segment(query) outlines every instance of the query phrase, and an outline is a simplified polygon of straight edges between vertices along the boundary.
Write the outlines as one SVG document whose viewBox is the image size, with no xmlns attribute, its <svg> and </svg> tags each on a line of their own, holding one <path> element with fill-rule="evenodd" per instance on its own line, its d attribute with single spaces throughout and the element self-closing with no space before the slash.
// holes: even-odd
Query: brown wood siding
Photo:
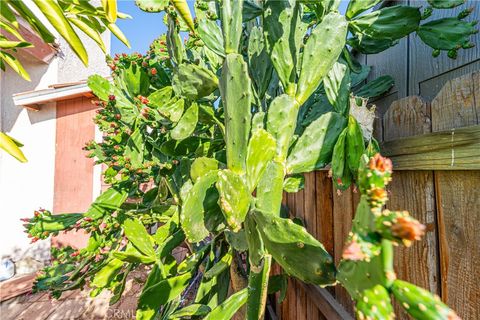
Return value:
<svg viewBox="0 0 480 320">
<path fill-rule="evenodd" d="M 95 114 L 96 106 L 91 103 L 91 99 L 83 97 L 74 99 L 57 102 L 56 137 L 55 175 L 54 192 L 54 200 L 53 213 L 60 213 L 84 212 L 92 202 L 93 192 L 93 182 L 94 160 L 90 158 L 85 158 L 86 152 L 82 149 L 86 142 L 95 138 L 95 126 L 92 120 Z M 86 243 L 88 236 L 81 231 L 62 234 L 52 240 L 53 245 L 70 245 L 76 247 L 83 247 Z"/>
</svg>

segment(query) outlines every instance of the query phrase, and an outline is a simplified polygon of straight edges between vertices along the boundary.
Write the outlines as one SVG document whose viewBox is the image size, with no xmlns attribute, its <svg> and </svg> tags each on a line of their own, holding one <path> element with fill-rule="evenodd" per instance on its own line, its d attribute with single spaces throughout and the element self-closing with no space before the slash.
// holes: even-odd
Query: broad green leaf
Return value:
<svg viewBox="0 0 480 320">
<path fill-rule="evenodd" d="M 303 189 L 304 185 L 305 179 L 303 175 L 299 174 L 300 175 L 294 175 L 289 177 L 284 180 L 283 186 L 283 190 L 289 193 L 295 193 Z"/>
<path fill-rule="evenodd" d="M 97 272 L 96 272 L 91 284 L 93 287 L 102 288 L 107 287 L 113 281 L 115 277 L 120 271 L 123 265 L 123 261 L 118 259 L 114 258 L 110 260 L 109 259 L 108 263 Z"/>
<path fill-rule="evenodd" d="M 388 76 L 382 76 L 374 80 L 370 81 L 365 85 L 354 91 L 354 95 L 358 97 L 369 98 L 373 98 L 381 95 L 387 92 L 392 88 L 394 84 L 394 80 L 391 76 L 387 75 Z"/>
<path fill-rule="evenodd" d="M 52 25 L 67 42 L 80 59 L 85 65 L 88 65 L 88 55 L 85 48 L 82 43 L 80 39 L 64 15 L 59 5 L 53 0 L 32 0 L 35 4 L 45 16 Z"/>
<path fill-rule="evenodd" d="M 98 196 L 96 199 L 90 206 L 84 216 L 94 219 L 98 219 L 102 217 L 107 214 L 111 215 L 110 214 L 119 209 L 122 204 L 124 203 L 128 196 L 128 192 L 120 187 L 111 187 Z"/>
<path fill-rule="evenodd" d="M 206 279 L 210 279 L 214 277 L 216 277 L 225 270 L 229 268 L 233 258 L 231 252 L 227 252 L 226 254 L 205 273 L 204 276 Z"/>
<path fill-rule="evenodd" d="M 25 19 L 28 23 L 41 37 L 46 43 L 52 43 L 55 41 L 55 37 L 49 30 L 33 12 L 29 9 L 27 5 L 25 5 L 24 1 L 8 0 L 8 5 L 10 6 Z"/>
<path fill-rule="evenodd" d="M 287 172 L 292 174 L 312 171 L 326 166 L 331 160 L 333 149 L 339 135 L 346 125 L 346 119 L 338 113 L 330 112 L 323 115 L 309 125 L 293 147 L 287 159 Z"/>
<path fill-rule="evenodd" d="M 234 232 L 238 232 L 241 228 L 241 226 L 249 209 L 251 197 L 249 192 L 243 180 L 240 176 L 229 170 L 220 170 L 218 173 L 218 179 L 216 184 L 219 194 L 219 205 L 229 226 Z"/>
<path fill-rule="evenodd" d="M 205 215 L 205 211 L 203 203 L 206 197 L 207 191 L 218 179 L 217 171 L 212 171 L 197 179 L 197 180 L 191 189 L 187 194 L 183 204 L 180 219 L 182 228 L 185 232 L 187 239 L 191 242 L 198 242 L 204 239 L 209 233 L 204 223 Z"/>
<path fill-rule="evenodd" d="M 0 51 L 0 60 L 4 61 L 5 62 L 17 73 L 23 78 L 28 81 L 30 81 L 31 80 L 29 75 L 20 62 L 12 55 L 6 52 L 2 51 Z"/>
<path fill-rule="evenodd" d="M 177 319 L 187 317 L 201 317 L 206 315 L 212 310 L 209 306 L 201 304 L 192 304 L 184 307 L 176 311 L 170 315 L 169 319 Z"/>
<path fill-rule="evenodd" d="M 192 273 L 186 273 L 177 277 L 168 278 L 144 288 L 139 298 L 136 315 L 136 319 L 141 320 L 149 320 L 154 318 L 160 307 L 178 297 L 188 285 L 192 276 Z"/>
<path fill-rule="evenodd" d="M 207 47 L 212 51 L 218 55 L 223 57 L 225 56 L 224 47 L 224 41 L 221 29 L 216 22 L 210 19 L 207 18 L 199 20 L 198 25 L 198 29 L 197 27 L 198 34 Z"/>
<path fill-rule="evenodd" d="M 348 4 L 347 10 L 345 15 L 347 19 L 351 19 L 363 12 L 373 7 L 382 0 L 351 0 Z"/>
<path fill-rule="evenodd" d="M 143 139 L 143 135 L 140 129 L 138 127 L 131 135 L 127 142 L 124 153 L 124 157 L 129 158 L 131 165 L 135 168 L 141 167 L 143 165 L 144 155 L 144 147 L 145 145 Z"/>
<path fill-rule="evenodd" d="M 191 166 L 190 173 L 191 178 L 194 182 L 199 178 L 211 171 L 218 170 L 219 166 L 219 161 L 215 159 L 211 158 L 203 157 L 199 157 L 194 160 Z"/>
<path fill-rule="evenodd" d="M 231 319 L 236 312 L 246 303 L 248 296 L 248 290 L 249 289 L 245 288 L 232 295 L 224 302 L 212 310 L 203 320 L 227 320 Z"/>
<path fill-rule="evenodd" d="M 246 176 L 248 189 L 251 193 L 255 189 L 259 181 L 267 167 L 269 161 L 273 159 L 276 149 L 276 142 L 272 135 L 263 129 L 254 131 L 248 145 L 247 156 L 247 174 Z"/>
<path fill-rule="evenodd" d="M 153 239 L 146 230 L 144 225 L 137 219 L 128 219 L 123 222 L 123 227 L 125 235 L 132 244 L 142 253 L 147 256 L 151 257 L 155 257 L 155 251 L 153 247 L 154 243 Z"/>
<path fill-rule="evenodd" d="M 103 52 L 106 53 L 106 48 L 102 38 L 100 32 L 93 27 L 88 19 L 81 17 L 75 18 L 77 17 L 69 17 L 69 21 L 97 43 Z"/>
<path fill-rule="evenodd" d="M 176 140 L 182 140 L 190 136 L 194 131 L 198 121 L 198 104 L 194 101 L 191 106 L 187 109 L 174 128 L 170 132 L 171 137 Z"/>
<path fill-rule="evenodd" d="M 2 132 L 0 132 L 0 148 L 7 152 L 9 154 L 14 157 L 19 161 L 24 163 L 28 161 L 27 160 L 15 140 L 6 134 Z"/>
<path fill-rule="evenodd" d="M 315 27 L 309 37 L 305 45 L 296 94 L 296 99 L 299 105 L 303 104 L 317 88 L 322 80 L 327 74 L 337 60 L 344 47 L 347 30 L 347 23 L 343 15 L 335 12 L 331 12 L 323 18 L 322 22 Z"/>
<path fill-rule="evenodd" d="M 123 33 L 116 24 L 112 23 L 108 23 L 104 22 L 109 30 L 122 42 L 129 48 L 131 47 L 129 42 L 125 35 Z"/>
</svg>

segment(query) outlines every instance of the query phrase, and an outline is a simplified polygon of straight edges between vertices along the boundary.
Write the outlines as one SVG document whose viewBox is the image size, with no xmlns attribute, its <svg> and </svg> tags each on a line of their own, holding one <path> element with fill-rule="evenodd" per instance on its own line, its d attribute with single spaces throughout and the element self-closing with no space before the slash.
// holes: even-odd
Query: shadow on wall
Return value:
<svg viewBox="0 0 480 320">
<path fill-rule="evenodd" d="M 30 246 L 26 251 L 25 248 L 15 247 L 11 250 L 11 254 L 6 257 L 1 257 L 10 259 L 14 262 L 15 268 L 15 275 L 20 275 L 29 274 L 37 271 L 42 268 L 49 263 L 50 259 L 50 247 L 49 240 L 37 242 L 34 246 Z"/>
<path fill-rule="evenodd" d="M 22 64 L 29 74 L 31 79 L 30 83 L 16 74 L 11 68 L 7 67 L 6 72 L 1 72 L 0 91 L 1 89 L 0 106 L 1 115 L 0 124 L 0 130 L 6 132 L 10 132 L 13 128 L 23 108 L 14 105 L 12 96 L 17 93 L 47 88 L 51 84 L 57 82 L 57 63 L 54 59 L 50 64 L 43 63 L 33 60 L 22 59 Z M 52 119 L 51 113 L 45 113 L 28 110 L 28 114 L 31 124 Z"/>
</svg>

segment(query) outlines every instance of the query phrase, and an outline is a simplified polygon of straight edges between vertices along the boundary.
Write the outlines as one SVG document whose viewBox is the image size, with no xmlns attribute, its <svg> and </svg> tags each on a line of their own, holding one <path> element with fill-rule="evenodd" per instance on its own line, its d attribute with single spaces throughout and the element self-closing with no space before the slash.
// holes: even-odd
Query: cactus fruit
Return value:
<svg viewBox="0 0 480 320">
<path fill-rule="evenodd" d="M 434 295 L 427 291 L 407 282 L 399 280 L 395 280 L 391 288 L 394 296 L 400 303 L 407 313 L 416 319 L 434 320 L 438 319 L 453 320 L 460 320 L 456 313 L 442 302 L 438 296 Z"/>
<path fill-rule="evenodd" d="M 396 211 L 384 210 L 380 216 L 376 220 L 376 230 L 380 233 L 383 238 L 396 242 L 400 242 L 409 247 L 413 241 L 420 240 L 423 235 L 426 227 L 420 223 L 415 219 L 411 217 L 407 211 Z"/>
<path fill-rule="evenodd" d="M 247 70 L 247 66 L 241 55 L 235 54 L 228 54 L 224 62 L 220 84 L 220 90 L 225 116 L 226 141 L 227 167 L 237 174 L 244 174 L 246 170 L 245 165 L 247 153 L 248 140 L 250 132 L 251 118 L 251 94 L 250 89 L 251 85 Z"/>
<path fill-rule="evenodd" d="M 287 172 L 290 174 L 309 172 L 323 167 L 330 163 L 334 146 L 341 132 L 345 128 L 346 120 L 339 113 L 330 112 L 323 115 L 319 118 L 311 123 L 305 130 L 292 149 L 287 159 Z"/>
<path fill-rule="evenodd" d="M 332 12 L 325 16 L 320 24 L 313 29 L 305 45 L 302 61 L 302 65 L 295 97 L 300 106 L 304 103 L 317 88 L 321 81 L 325 77 L 336 61 L 343 49 L 347 32 L 347 23 L 344 17 L 338 13 Z"/>
<path fill-rule="evenodd" d="M 293 223 L 290 219 L 286 219 L 257 210 L 253 214 L 258 227 L 260 234 L 266 249 L 287 273 L 305 282 L 324 286 L 333 284 L 335 281 L 335 269 L 332 257 L 328 254 L 323 245 L 314 238 L 302 227 Z M 314 260 L 308 257 L 316 257 Z"/>
<path fill-rule="evenodd" d="M 362 320 L 368 319 L 375 320 L 392 320 L 396 318 L 393 312 L 393 309 L 388 291 L 381 285 L 377 285 L 372 288 L 364 290 L 361 297 L 356 304 L 356 313 L 357 319 Z"/>
</svg>

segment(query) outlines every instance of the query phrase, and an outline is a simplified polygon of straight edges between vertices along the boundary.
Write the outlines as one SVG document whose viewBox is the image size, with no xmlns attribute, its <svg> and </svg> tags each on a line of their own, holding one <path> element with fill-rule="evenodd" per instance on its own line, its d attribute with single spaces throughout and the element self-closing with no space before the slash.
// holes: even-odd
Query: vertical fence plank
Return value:
<svg viewBox="0 0 480 320">
<path fill-rule="evenodd" d="M 414 217 L 427 226 L 426 234 L 421 241 L 414 243 L 412 247 L 408 248 L 401 246 L 395 248 L 395 265 L 400 266 L 396 271 L 399 278 L 426 288 L 433 292 L 438 293 L 438 282 L 439 276 L 437 246 L 437 235 L 435 223 L 435 203 L 432 171 L 394 171 L 393 179 L 388 188 L 390 194 L 387 208 L 391 210 L 407 210 Z M 430 132 L 431 128 L 429 104 L 417 96 L 410 96 L 393 102 L 385 114 L 383 119 L 384 127 L 384 140 L 388 141 L 396 139 Z M 408 319 L 407 315 L 399 305 L 395 303 L 395 311 L 398 319 Z"/>
<path fill-rule="evenodd" d="M 296 291 L 295 289 L 296 298 L 296 319 L 301 320 L 306 320 L 306 315 L 307 305 L 306 301 L 305 292 L 300 284 L 298 284 L 298 280 L 294 280 Z M 301 220 L 304 223 L 305 227 L 307 222 L 306 220 L 304 204 L 305 203 L 304 190 L 302 190 L 294 194 L 295 200 L 294 212 L 295 216 Z"/>
<path fill-rule="evenodd" d="M 441 261 L 440 266 L 442 299 L 453 308 L 454 308 L 462 319 L 480 319 L 480 282 L 478 278 L 480 271 L 479 263 L 480 255 L 480 235 L 477 224 L 480 219 L 480 171 L 437 171 L 435 175 L 436 196 L 438 212 L 439 241 Z M 432 102 L 432 131 L 437 131 L 457 128 L 479 122 L 478 105 L 479 101 L 478 75 L 474 74 L 447 82 L 438 95 Z M 446 114 L 451 116 L 450 122 L 443 116 Z M 451 153 L 454 157 L 454 149 Z"/>
<path fill-rule="evenodd" d="M 334 248 L 334 258 L 337 265 L 341 259 L 341 257 L 345 241 L 352 227 L 353 209 L 353 192 L 351 187 L 340 194 L 334 195 L 333 198 L 333 223 L 334 233 L 333 231 L 335 247 Z M 347 311 L 353 315 L 353 302 L 346 290 L 341 285 L 337 285 L 335 288 L 335 296 L 337 301 L 344 306 Z"/>
</svg>

